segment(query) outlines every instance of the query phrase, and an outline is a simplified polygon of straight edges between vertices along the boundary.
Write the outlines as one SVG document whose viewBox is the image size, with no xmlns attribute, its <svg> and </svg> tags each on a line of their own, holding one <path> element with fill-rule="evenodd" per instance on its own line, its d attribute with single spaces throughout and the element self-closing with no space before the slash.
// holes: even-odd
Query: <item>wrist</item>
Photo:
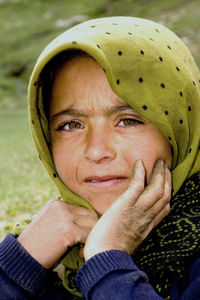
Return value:
<svg viewBox="0 0 200 300">
<path fill-rule="evenodd" d="M 32 257 L 42 266 L 47 270 L 52 267 L 53 263 L 51 261 L 48 256 L 48 251 L 46 251 L 44 252 L 34 240 L 34 237 L 29 236 L 25 235 L 22 233 L 17 239 L 19 243 L 29 254 Z"/>
<path fill-rule="evenodd" d="M 0 243 L 0 262 L 2 270 L 15 282 L 25 290 L 33 296 L 35 296 L 39 291 L 45 287 L 49 280 L 50 273 L 46 270 L 31 256 L 29 254 L 19 243 L 15 236 L 12 234 L 8 234 L 6 238 Z"/>
</svg>

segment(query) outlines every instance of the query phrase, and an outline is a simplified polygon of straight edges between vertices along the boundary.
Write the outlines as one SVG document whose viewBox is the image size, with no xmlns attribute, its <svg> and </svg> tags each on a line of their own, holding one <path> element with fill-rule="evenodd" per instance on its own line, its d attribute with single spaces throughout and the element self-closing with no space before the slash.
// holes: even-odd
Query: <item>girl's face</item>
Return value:
<svg viewBox="0 0 200 300">
<path fill-rule="evenodd" d="M 74 193 L 88 201 L 98 213 L 103 214 L 107 209 L 128 187 L 131 181 L 133 165 L 139 158 L 143 161 L 146 171 L 146 181 L 149 182 L 155 162 L 159 159 L 166 161 L 171 168 L 172 158 L 171 147 L 168 141 L 158 128 L 131 108 L 127 103 L 116 95 L 111 89 L 104 72 L 97 62 L 90 57 L 79 56 L 71 60 L 61 69 L 57 72 L 53 86 L 52 95 L 50 106 L 50 132 L 52 152 L 58 175 L 67 187 Z"/>
</svg>

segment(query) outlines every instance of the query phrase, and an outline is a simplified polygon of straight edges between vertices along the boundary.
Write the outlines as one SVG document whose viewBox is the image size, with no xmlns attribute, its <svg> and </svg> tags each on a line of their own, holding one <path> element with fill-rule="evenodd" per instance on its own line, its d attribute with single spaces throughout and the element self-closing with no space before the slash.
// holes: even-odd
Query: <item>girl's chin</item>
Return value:
<svg viewBox="0 0 200 300">
<path fill-rule="evenodd" d="M 91 205 L 95 210 L 98 214 L 102 215 L 120 196 L 124 191 L 116 193 L 114 195 L 110 193 L 110 195 L 108 195 L 108 193 L 105 195 L 103 194 L 100 196 L 99 197 L 95 196 L 91 199 L 91 197 L 89 200 L 85 200 L 91 204 Z M 96 200 L 93 200 L 94 199 Z"/>
</svg>

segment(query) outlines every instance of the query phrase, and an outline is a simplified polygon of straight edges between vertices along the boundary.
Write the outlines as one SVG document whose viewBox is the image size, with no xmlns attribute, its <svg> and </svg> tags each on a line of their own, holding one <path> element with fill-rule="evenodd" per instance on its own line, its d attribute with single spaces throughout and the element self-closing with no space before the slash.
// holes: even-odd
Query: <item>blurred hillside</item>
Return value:
<svg viewBox="0 0 200 300">
<path fill-rule="evenodd" d="M 98 17 L 116 15 L 127 15 L 146 18 L 162 23 L 175 32 L 188 46 L 200 67 L 200 0 L 170 0 L 166 1 L 154 0 L 56 0 L 0 0 L 0 108 L 11 109 L 25 104 L 27 84 L 34 64 L 39 54 L 46 44 L 67 28 L 75 24 L 88 19 Z"/>
</svg>

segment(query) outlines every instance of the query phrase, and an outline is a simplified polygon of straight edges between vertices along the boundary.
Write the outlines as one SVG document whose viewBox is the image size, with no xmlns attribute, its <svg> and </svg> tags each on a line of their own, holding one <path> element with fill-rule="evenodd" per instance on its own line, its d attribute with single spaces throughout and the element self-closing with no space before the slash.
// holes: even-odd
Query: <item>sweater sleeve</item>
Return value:
<svg viewBox="0 0 200 300">
<path fill-rule="evenodd" d="M 31 296 L 35 296 L 45 285 L 48 279 L 48 271 L 43 268 L 36 260 L 29 255 L 23 247 L 19 244 L 17 240 L 13 234 L 8 234 L 6 238 L 0 243 L 0 285 L 1 295 L 2 299 L 12 299 L 11 295 L 15 292 L 15 299 L 27 299 Z M 17 298 L 17 294 L 19 297 Z"/>
<path fill-rule="evenodd" d="M 200 254 L 194 261 L 191 265 L 190 268 L 188 278 L 188 286 L 184 292 L 181 298 L 181 300 L 195 300 L 200 299 Z"/>
<path fill-rule="evenodd" d="M 54 286 L 52 282 L 55 278 L 53 272 L 47 270 L 42 266 L 22 247 L 13 234 L 8 234 L 4 240 L 0 244 L 0 300 L 24 300 L 33 299 L 52 300 L 50 299 L 58 300 L 71 299 L 71 297 L 63 287 L 59 288 Z"/>
<path fill-rule="evenodd" d="M 132 259 L 131 256 L 124 252 L 119 250 L 112 250 L 100 253 L 94 256 L 85 263 L 78 273 L 76 281 L 78 287 L 86 299 L 96 299 L 101 300 L 105 299 L 106 294 L 106 299 L 110 299 L 125 300 L 131 299 L 146 300 L 159 300 L 163 299 L 154 291 L 153 287 L 149 284 L 147 275 L 143 272 L 137 268 Z"/>
</svg>

